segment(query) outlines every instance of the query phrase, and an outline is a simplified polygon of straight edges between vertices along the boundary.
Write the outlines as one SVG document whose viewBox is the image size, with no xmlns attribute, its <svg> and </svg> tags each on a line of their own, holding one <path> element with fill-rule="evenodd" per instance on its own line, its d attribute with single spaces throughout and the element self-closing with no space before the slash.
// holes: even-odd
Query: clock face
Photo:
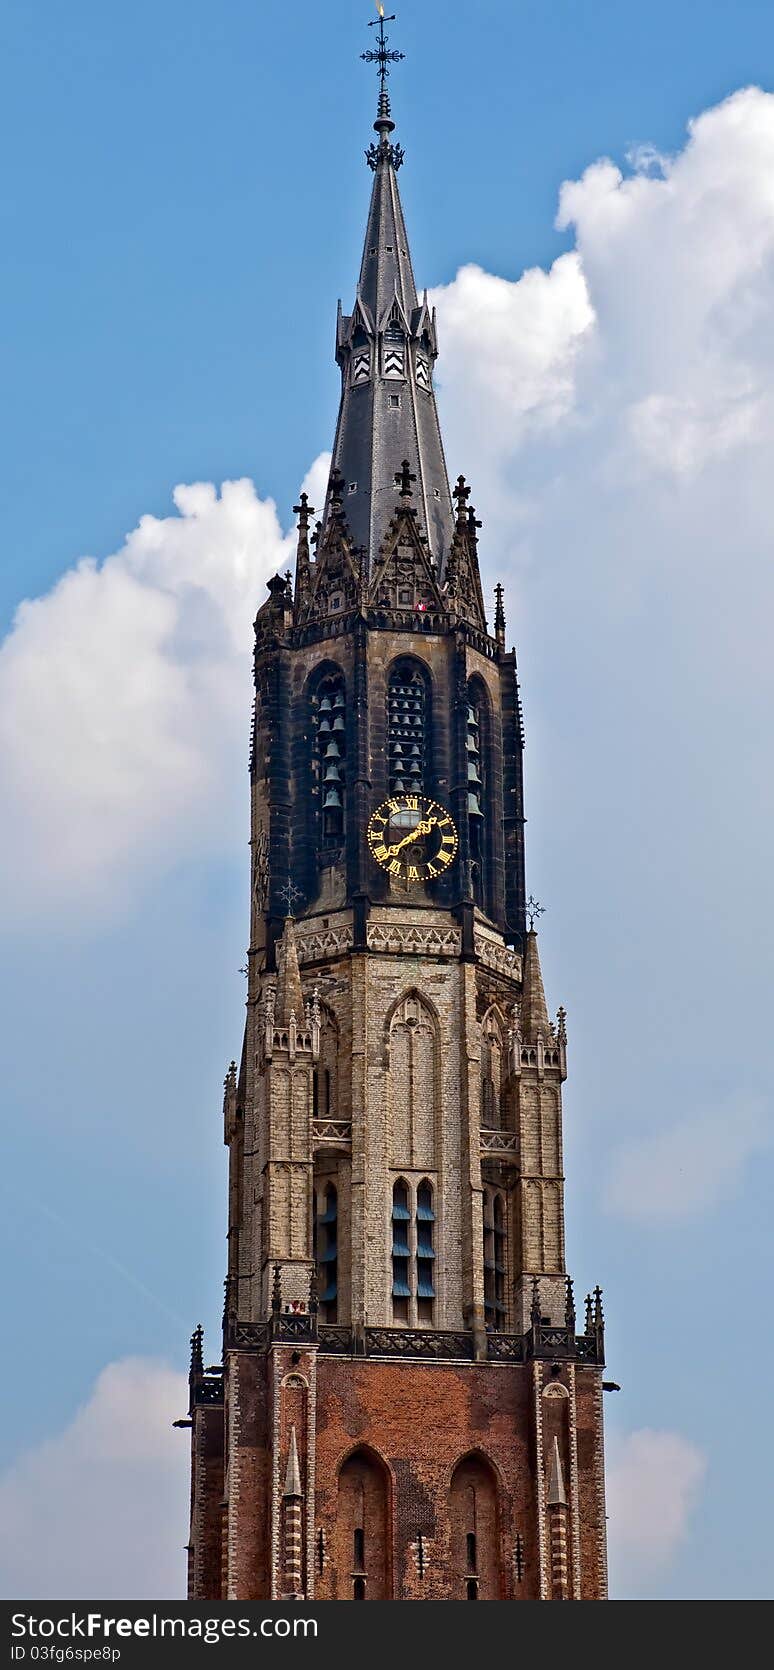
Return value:
<svg viewBox="0 0 774 1670">
<path fill-rule="evenodd" d="M 373 812 L 367 830 L 368 846 L 375 861 L 393 877 L 408 885 L 437 877 L 445 872 L 456 856 L 458 841 L 457 832 L 450 813 L 438 802 L 418 794 L 402 793 L 390 797 Z"/>
</svg>

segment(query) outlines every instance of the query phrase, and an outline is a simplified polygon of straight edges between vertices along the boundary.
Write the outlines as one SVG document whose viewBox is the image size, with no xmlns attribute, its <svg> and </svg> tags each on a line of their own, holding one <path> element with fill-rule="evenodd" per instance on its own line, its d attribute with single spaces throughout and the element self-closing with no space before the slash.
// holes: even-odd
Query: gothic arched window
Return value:
<svg viewBox="0 0 774 1670">
<path fill-rule="evenodd" d="M 475 902 L 484 913 L 488 908 L 489 878 L 489 844 L 491 837 L 487 816 L 487 780 L 489 732 L 489 708 L 484 688 L 479 680 L 474 679 L 468 684 L 466 720 L 466 748 L 468 799 L 467 803 L 472 886 Z"/>
<path fill-rule="evenodd" d="M 495 1330 L 504 1330 L 507 1322 L 506 1280 L 507 1274 L 507 1253 L 506 1204 L 501 1191 L 490 1188 L 484 1190 L 483 1213 L 483 1250 L 485 1317 L 486 1327 Z"/>
<path fill-rule="evenodd" d="M 409 1318 L 409 1303 L 411 1296 L 411 1288 L 409 1279 L 412 1251 L 410 1240 L 412 1217 L 408 1184 L 403 1178 L 394 1183 L 393 1191 L 391 1225 L 392 1231 L 392 1289 L 393 1319 L 399 1322 L 407 1322 Z"/>
<path fill-rule="evenodd" d="M 482 1027 L 481 1052 L 481 1125 L 483 1129 L 494 1130 L 502 1129 L 503 1065 L 503 1039 L 501 1029 L 495 1014 L 491 1011 L 485 1016 Z"/>
<path fill-rule="evenodd" d="M 317 847 L 320 861 L 330 863 L 343 842 L 346 795 L 346 701 L 344 676 L 339 672 L 333 672 L 322 678 L 312 699 L 314 738 L 312 766 L 318 811 Z"/>
<path fill-rule="evenodd" d="M 459 1462 L 452 1476 L 450 1495 L 450 1507 L 453 1584 L 453 1599 L 502 1599 L 500 1539 L 497 1478 L 492 1467 L 482 1455 L 469 1455 Z"/>
<path fill-rule="evenodd" d="M 382 1459 L 369 1449 L 361 1449 L 350 1455 L 343 1464 L 339 1473 L 334 1538 L 335 1569 L 337 1573 L 337 1599 L 385 1600 L 390 1598 L 389 1550 L 391 1545 L 389 1478 Z"/>
<path fill-rule="evenodd" d="M 389 379 L 405 379 L 405 363 L 406 345 L 404 332 L 396 317 L 392 317 L 384 332 L 383 349 L 383 375 Z"/>
<path fill-rule="evenodd" d="M 435 1253 L 434 1244 L 435 1214 L 433 1208 L 433 1187 L 427 1179 L 423 1179 L 418 1186 L 416 1198 L 416 1274 L 417 1320 L 421 1323 L 432 1324 L 435 1295 L 434 1266 Z"/>
<path fill-rule="evenodd" d="M 391 671 L 388 687 L 387 716 L 388 787 L 391 794 L 412 791 L 427 792 L 429 785 L 426 780 L 429 704 L 426 678 L 415 662 L 406 660 L 397 663 Z"/>
<path fill-rule="evenodd" d="M 336 1186 L 330 1181 L 317 1193 L 318 1209 L 315 1221 L 315 1252 L 317 1268 L 318 1301 L 323 1322 L 336 1323 L 338 1311 L 338 1196 Z"/>
</svg>

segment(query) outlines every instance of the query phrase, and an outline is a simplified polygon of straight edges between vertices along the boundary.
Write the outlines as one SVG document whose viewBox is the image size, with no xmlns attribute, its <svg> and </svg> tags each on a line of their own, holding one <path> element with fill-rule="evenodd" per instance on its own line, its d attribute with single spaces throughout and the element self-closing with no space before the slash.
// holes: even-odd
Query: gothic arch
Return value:
<svg viewBox="0 0 774 1670">
<path fill-rule="evenodd" d="M 462 1456 L 452 1471 L 449 1487 L 449 1512 L 451 1532 L 451 1599 L 504 1599 L 501 1539 L 501 1482 L 498 1470 L 481 1450 L 475 1449 Z"/>
<path fill-rule="evenodd" d="M 389 1091 L 389 1147 L 393 1165 L 412 1170 L 435 1170 L 437 1166 L 437 1135 L 440 1106 L 440 1030 L 437 1011 L 424 995 L 412 988 L 397 999 L 388 1012 L 385 1025 Z"/>
<path fill-rule="evenodd" d="M 421 792 L 427 794 L 433 794 L 435 774 L 432 742 L 433 732 L 433 680 L 431 671 L 423 659 L 411 653 L 401 653 L 393 658 L 386 669 L 384 690 L 386 735 L 387 785 L 389 793 Z"/>
<path fill-rule="evenodd" d="M 504 1125 L 504 1094 L 507 1072 L 507 1025 L 498 1004 L 492 1003 L 481 1020 L 481 1080 L 480 1123 L 484 1129 L 502 1129 Z"/>
<path fill-rule="evenodd" d="M 343 848 L 346 832 L 347 756 L 350 751 L 351 697 L 347 675 L 342 665 L 332 658 L 327 658 L 312 669 L 303 686 L 297 721 L 294 773 L 298 796 L 299 828 L 298 843 L 304 854 L 303 870 L 307 897 L 310 901 L 318 892 L 318 870 Z"/>
<path fill-rule="evenodd" d="M 383 1457 L 369 1445 L 359 1445 L 350 1450 L 343 1458 L 338 1468 L 336 1513 L 333 1533 L 337 1599 L 392 1599 L 392 1475 Z"/>
<path fill-rule="evenodd" d="M 473 888 L 476 903 L 486 916 L 493 914 L 494 851 L 494 776 L 492 751 L 493 729 L 492 699 L 485 681 L 479 674 L 473 674 L 466 683 L 467 723 L 466 740 L 468 783 L 468 819 Z"/>
</svg>

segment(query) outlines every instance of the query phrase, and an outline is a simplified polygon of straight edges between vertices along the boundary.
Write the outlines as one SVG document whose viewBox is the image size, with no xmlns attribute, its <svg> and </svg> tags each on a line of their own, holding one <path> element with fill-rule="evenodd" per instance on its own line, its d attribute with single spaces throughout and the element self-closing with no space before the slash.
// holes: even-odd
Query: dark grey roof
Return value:
<svg viewBox="0 0 774 1670">
<path fill-rule="evenodd" d="M 371 571 L 397 502 L 395 476 L 406 458 L 416 479 L 413 502 L 438 570 L 441 574 L 455 525 L 432 379 L 437 343 L 434 312 L 417 295 L 397 179 L 403 151 L 389 139 L 393 128 L 387 98 L 382 94 L 375 128 L 380 140 L 366 154 L 374 176 L 356 299 L 351 315 L 338 314 L 335 355 L 342 371 L 342 391 L 332 462 L 343 478 L 343 511 L 355 545 L 365 547 Z M 331 508 L 329 492 L 325 518 Z"/>
</svg>

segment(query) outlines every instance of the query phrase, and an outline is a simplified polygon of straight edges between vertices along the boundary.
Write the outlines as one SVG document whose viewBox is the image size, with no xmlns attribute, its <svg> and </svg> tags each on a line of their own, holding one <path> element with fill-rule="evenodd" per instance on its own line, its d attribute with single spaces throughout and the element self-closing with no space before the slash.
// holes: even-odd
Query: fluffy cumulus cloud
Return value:
<svg viewBox="0 0 774 1670">
<path fill-rule="evenodd" d="M 559 190 L 558 225 L 573 242 L 548 272 L 528 272 L 513 283 L 468 266 L 436 294 L 442 357 L 438 360 L 448 452 L 453 472 L 464 469 L 485 526 L 480 537 L 490 586 L 497 574 L 508 581 L 509 627 L 519 644 L 525 687 L 531 841 L 527 849 L 538 892 L 542 852 L 549 867 L 545 886 L 567 932 L 564 968 L 578 940 L 590 951 L 574 972 L 588 1010 L 581 1025 L 603 1026 L 609 1073 L 619 1067 L 627 1106 L 616 1110 L 616 1135 L 636 1126 L 659 1130 L 702 1106 L 717 1106 L 728 1083 L 740 1090 L 740 1118 L 699 1118 L 697 1128 L 647 1140 L 643 1152 L 622 1154 L 610 1190 L 618 1206 L 642 1196 L 635 1175 L 638 1162 L 671 1179 L 663 1185 L 664 1211 L 711 1201 L 720 1186 L 724 1142 L 731 1176 L 758 1145 L 760 1120 L 771 1117 L 766 1064 L 731 1047 L 749 1029 L 751 995 L 766 986 L 773 898 L 768 846 L 774 817 L 774 780 L 769 768 L 774 659 L 769 648 L 773 608 L 771 450 L 774 443 L 774 95 L 748 87 L 690 121 L 685 146 L 673 157 L 640 145 L 623 168 L 604 158 Z M 706 1150 L 691 1177 L 685 1163 L 690 1142 L 706 1138 Z M 696 1078 L 688 1101 L 680 1083 L 690 1058 Z M 769 1114 L 750 1111 L 761 1092 Z"/>
<path fill-rule="evenodd" d="M 89 1400 L 62 1431 L 21 1456 L 0 1479 L 0 1566 L 5 1596 L 48 1601 L 65 1596 L 75 1598 L 159 1600 L 180 1598 L 185 1592 L 185 1544 L 187 1540 L 189 1447 L 186 1434 L 173 1432 L 171 1424 L 188 1408 L 187 1379 L 156 1361 L 131 1358 L 112 1363 L 100 1374 Z"/>
<path fill-rule="evenodd" d="M 216 489 L 210 482 L 179 486 L 174 490 L 175 515 L 142 517 L 120 551 L 100 563 L 84 558 L 44 597 L 22 603 L 0 652 L 0 772 L 4 785 L 5 812 L 0 840 L 0 889 L 6 911 L 100 909 L 144 872 L 169 863 L 175 854 L 219 850 L 239 826 L 236 794 L 243 788 L 250 695 L 251 624 L 268 576 L 292 562 L 293 536 L 283 533 L 273 501 L 259 499 L 250 480 L 237 480 Z M 305 485 L 316 494 L 327 460 L 317 460 Z"/>
<path fill-rule="evenodd" d="M 749 1164 L 756 1156 L 770 1149 L 774 1136 L 764 1100 L 747 1097 L 730 1102 L 720 1109 L 682 1119 L 621 1147 L 614 1157 L 608 1181 L 607 1202 L 612 1210 L 643 1222 L 667 1221 L 693 1215 L 737 1195 Z"/>
<path fill-rule="evenodd" d="M 616 1598 L 658 1598 L 653 1587 L 689 1532 L 691 1514 L 706 1472 L 706 1459 L 699 1449 L 678 1433 L 643 1429 L 609 1441 L 606 1480 L 611 1594 Z"/>
</svg>

